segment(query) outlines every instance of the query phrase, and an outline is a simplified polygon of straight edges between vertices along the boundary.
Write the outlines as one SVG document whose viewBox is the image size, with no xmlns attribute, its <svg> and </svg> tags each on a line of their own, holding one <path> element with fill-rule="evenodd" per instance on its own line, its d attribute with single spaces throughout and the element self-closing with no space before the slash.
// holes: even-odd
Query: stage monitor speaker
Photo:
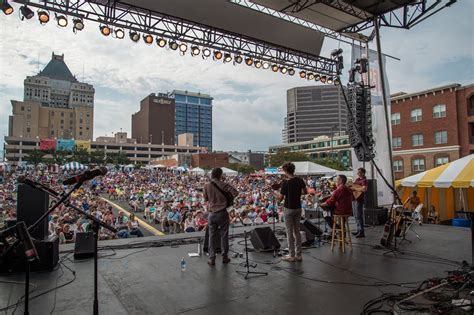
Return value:
<svg viewBox="0 0 474 315">
<path fill-rule="evenodd" d="M 305 219 L 309 220 L 314 219 L 320 218 L 321 216 L 321 212 L 316 209 L 305 209 L 304 211 L 304 215 Z"/>
<path fill-rule="evenodd" d="M 221 253 L 221 241 L 220 230 L 218 227 L 216 232 L 217 234 L 217 236 L 215 240 L 215 252 L 217 253 Z M 205 232 L 205 237 L 204 241 L 203 250 L 204 252 L 208 253 L 209 247 L 209 228 L 207 228 Z"/>
<path fill-rule="evenodd" d="M 301 222 L 300 228 L 303 227 L 315 236 L 318 237 L 322 235 L 323 233 L 323 231 L 317 226 L 308 220 L 304 220 L 302 224 Z"/>
<path fill-rule="evenodd" d="M 35 223 L 48 209 L 49 203 L 49 195 L 42 191 L 33 188 L 24 184 L 19 184 L 18 188 L 17 203 L 17 221 L 19 222 L 24 221 L 27 227 L 29 227 Z M 48 220 L 46 219 L 41 222 L 37 228 L 30 232 L 31 237 L 37 240 L 45 240 L 48 236 Z"/>
<path fill-rule="evenodd" d="M 275 249 L 279 249 L 281 246 L 278 240 L 270 227 L 260 227 L 254 229 L 251 234 L 250 240 L 254 248 L 259 251 L 272 251 Z"/>
<path fill-rule="evenodd" d="M 91 258 L 94 256 L 94 239 L 93 232 L 77 232 L 76 235 L 74 250 L 74 259 L 79 259 L 77 260 Z"/>
<path fill-rule="evenodd" d="M 365 208 L 372 209 L 377 208 L 378 206 L 377 188 L 377 184 L 376 179 L 368 179 L 368 186 L 364 196 L 364 204 Z"/>
<path fill-rule="evenodd" d="M 31 271 L 52 271 L 59 261 L 59 238 L 56 236 L 51 236 L 45 240 L 33 240 L 34 244 L 39 256 L 39 260 L 32 262 L 30 266 Z M 0 262 L 0 273 L 8 273 L 25 272 L 25 259 L 24 248 L 22 243 L 13 250 Z"/>
<path fill-rule="evenodd" d="M 388 209 L 379 207 L 378 208 L 366 209 L 364 211 L 365 225 L 374 225 L 372 226 L 379 225 L 384 225 L 388 219 Z"/>
</svg>

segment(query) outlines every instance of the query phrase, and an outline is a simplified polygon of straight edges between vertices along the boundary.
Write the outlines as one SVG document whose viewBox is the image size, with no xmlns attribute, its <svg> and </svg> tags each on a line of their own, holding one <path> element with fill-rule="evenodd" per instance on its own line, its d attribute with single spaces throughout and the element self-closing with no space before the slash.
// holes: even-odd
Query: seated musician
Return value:
<svg viewBox="0 0 474 315">
<path fill-rule="evenodd" d="M 438 214 L 434 206 L 432 204 L 428 213 L 427 223 L 428 222 L 430 224 L 437 224 L 438 222 Z"/>
<path fill-rule="evenodd" d="M 332 228 L 333 222 L 332 214 L 339 215 L 352 215 L 352 193 L 351 189 L 346 186 L 347 181 L 347 177 L 341 174 L 337 176 L 336 181 L 337 188 L 333 192 L 330 198 L 320 205 L 324 208 L 328 206 L 334 207 L 334 210 L 330 217 L 326 218 L 325 219 L 328 225 Z"/>
<path fill-rule="evenodd" d="M 421 202 L 420 198 L 417 195 L 417 191 L 413 191 L 411 196 L 407 199 L 405 203 L 403 204 L 404 208 L 407 208 L 412 211 L 416 209 L 416 208 Z M 408 208 L 407 206 L 408 203 Z"/>
</svg>

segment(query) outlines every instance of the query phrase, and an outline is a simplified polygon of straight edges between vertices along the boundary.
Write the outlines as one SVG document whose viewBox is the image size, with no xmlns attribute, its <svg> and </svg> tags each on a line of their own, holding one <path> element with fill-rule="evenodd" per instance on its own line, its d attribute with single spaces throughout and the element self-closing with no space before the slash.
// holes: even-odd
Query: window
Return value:
<svg viewBox="0 0 474 315">
<path fill-rule="evenodd" d="M 437 131 L 439 132 L 435 132 L 435 144 L 443 144 L 447 143 L 447 131 Z"/>
<path fill-rule="evenodd" d="M 439 118 L 446 117 L 446 105 L 444 104 L 438 104 L 433 107 L 433 117 L 435 118 Z"/>
<path fill-rule="evenodd" d="M 449 157 L 437 157 L 435 160 L 435 166 L 438 166 L 449 163 Z"/>
<path fill-rule="evenodd" d="M 64 112 L 61 112 L 61 117 L 64 117 Z"/>
<path fill-rule="evenodd" d="M 24 111 L 25 109 L 25 107 L 23 106 L 21 106 L 21 111 Z"/>
<path fill-rule="evenodd" d="M 422 120 L 422 109 L 418 108 L 411 111 L 411 119 L 410 117 L 411 122 L 417 122 Z"/>
<path fill-rule="evenodd" d="M 393 164 L 393 168 L 394 172 L 402 172 L 403 170 L 403 160 L 395 160 Z"/>
<path fill-rule="evenodd" d="M 27 133 L 30 133 L 30 129 L 31 130 L 28 126 L 28 128 L 26 128 Z"/>
<path fill-rule="evenodd" d="M 401 137 L 393 137 L 392 140 L 392 147 L 393 149 L 400 148 L 401 148 Z"/>
<path fill-rule="evenodd" d="M 400 113 L 392 113 L 391 116 L 391 124 L 394 125 L 399 125 L 401 120 L 400 117 Z"/>
<path fill-rule="evenodd" d="M 423 159 L 413 159 L 412 162 L 412 168 L 413 172 L 420 172 L 425 170 L 425 160 Z"/>
<path fill-rule="evenodd" d="M 416 135 L 412 135 L 412 146 L 423 146 L 423 134 L 414 134 Z"/>
</svg>

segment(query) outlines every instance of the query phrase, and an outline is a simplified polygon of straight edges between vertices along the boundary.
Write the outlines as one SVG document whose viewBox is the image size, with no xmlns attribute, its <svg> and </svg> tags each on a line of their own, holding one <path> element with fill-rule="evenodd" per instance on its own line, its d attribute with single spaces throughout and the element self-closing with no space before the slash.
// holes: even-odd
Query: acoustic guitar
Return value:
<svg viewBox="0 0 474 315">
<path fill-rule="evenodd" d="M 363 193 L 363 192 L 355 190 L 354 189 L 354 188 L 358 189 L 363 187 L 362 185 L 352 184 L 348 185 L 348 186 L 351 190 L 353 194 L 354 199 L 357 200 Z"/>
<path fill-rule="evenodd" d="M 396 217 L 396 210 L 393 206 L 390 210 L 390 214 L 388 219 L 384 227 L 384 229 L 382 237 L 380 241 L 380 244 L 385 247 L 390 247 L 394 237 L 396 229 L 397 224 Z"/>
</svg>

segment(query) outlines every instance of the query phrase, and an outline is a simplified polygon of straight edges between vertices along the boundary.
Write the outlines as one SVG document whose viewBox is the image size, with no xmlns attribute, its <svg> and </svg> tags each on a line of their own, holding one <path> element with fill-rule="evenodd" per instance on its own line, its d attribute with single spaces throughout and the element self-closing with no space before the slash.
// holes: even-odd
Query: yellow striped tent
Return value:
<svg viewBox="0 0 474 315">
<path fill-rule="evenodd" d="M 407 199 L 413 190 L 417 190 L 419 198 L 424 201 L 426 210 L 432 206 L 438 211 L 440 220 L 447 220 L 455 217 L 455 211 L 463 209 L 466 211 L 474 211 L 474 154 L 467 156 L 452 162 L 412 176 L 407 177 L 396 182 L 398 188 L 403 201 Z"/>
</svg>

